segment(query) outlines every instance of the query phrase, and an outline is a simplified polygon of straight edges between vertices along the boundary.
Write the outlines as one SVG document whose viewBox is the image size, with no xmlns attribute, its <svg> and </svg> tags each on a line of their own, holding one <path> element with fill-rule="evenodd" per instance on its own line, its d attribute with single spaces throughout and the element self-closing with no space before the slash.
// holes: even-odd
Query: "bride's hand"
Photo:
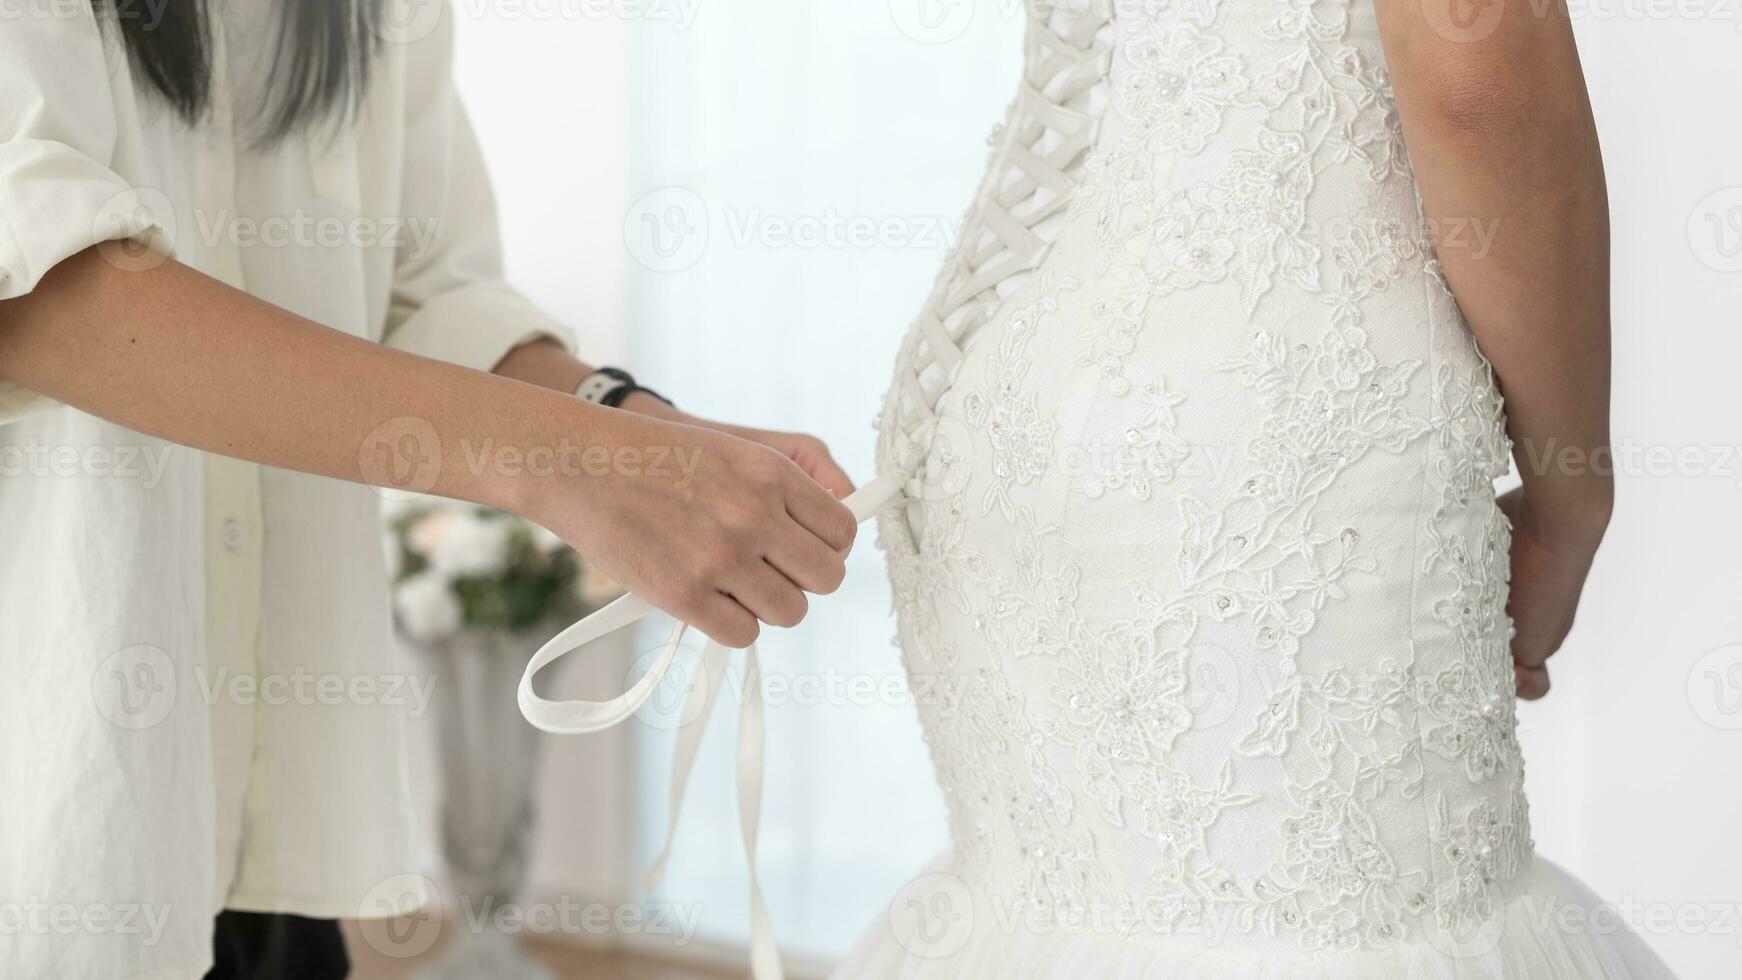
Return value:
<svg viewBox="0 0 1742 980">
<path fill-rule="evenodd" d="M 1582 521 L 1550 520 L 1529 500 L 1523 487 L 1500 496 L 1498 503 L 1512 524 L 1510 614 L 1515 627 L 1512 648 L 1519 698 L 1537 700 L 1549 693 L 1550 683 L 1546 662 L 1558 651 L 1571 629 L 1583 588 L 1607 519 Z"/>
<path fill-rule="evenodd" d="M 648 460 L 656 450 L 670 464 L 605 475 L 565 476 L 539 482 L 523 513 L 557 533 L 623 586 L 729 647 L 745 647 L 757 640 L 761 623 L 783 627 L 797 626 L 809 609 L 805 593 L 829 594 L 839 587 L 845 575 L 844 558 L 854 540 L 857 524 L 849 510 L 794 461 L 773 448 L 716 430 L 623 413 L 610 428 L 614 448 L 634 447 Z"/>
</svg>

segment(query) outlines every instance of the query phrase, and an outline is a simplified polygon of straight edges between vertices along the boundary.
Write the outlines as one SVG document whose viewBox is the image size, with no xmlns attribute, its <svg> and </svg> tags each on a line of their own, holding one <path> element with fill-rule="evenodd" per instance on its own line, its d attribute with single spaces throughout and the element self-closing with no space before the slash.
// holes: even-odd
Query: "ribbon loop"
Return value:
<svg viewBox="0 0 1742 980">
<path fill-rule="evenodd" d="M 631 627 L 659 610 L 636 595 L 625 595 L 552 637 L 529 661 L 516 694 L 521 713 L 536 728 L 554 734 L 592 734 L 622 724 L 647 702 L 668 675 L 689 627 L 679 622 L 645 675 L 621 695 L 604 702 L 580 700 L 555 701 L 542 698 L 533 691 L 533 676 L 548 665 L 616 631 Z M 756 980 L 783 980 L 784 975 L 756 871 L 756 847 L 760 813 L 764 743 L 764 708 L 761 697 L 759 660 L 754 645 L 746 651 L 739 732 L 737 779 L 741 826 L 750 875 L 752 928 L 751 943 L 752 975 Z M 668 862 L 687 784 L 699 750 L 700 742 L 726 671 L 728 649 L 710 640 L 704 649 L 696 677 L 687 697 L 676 742 L 666 844 L 642 883 L 649 888 L 656 887 Z M 882 476 L 842 501 L 861 524 L 900 496 L 900 483 Z"/>
</svg>

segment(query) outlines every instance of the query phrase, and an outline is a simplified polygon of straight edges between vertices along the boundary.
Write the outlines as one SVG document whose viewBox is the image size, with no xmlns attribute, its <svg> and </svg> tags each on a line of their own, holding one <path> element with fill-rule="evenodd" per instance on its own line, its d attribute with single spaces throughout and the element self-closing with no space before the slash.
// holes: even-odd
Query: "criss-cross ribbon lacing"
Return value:
<svg viewBox="0 0 1742 980">
<path fill-rule="evenodd" d="M 995 169 L 970 212 L 961 246 L 918 322 L 921 352 L 902 379 L 903 433 L 928 424 L 960 361 L 967 341 L 992 315 L 1013 281 L 1038 267 L 1050 243 L 1052 226 L 1061 217 L 1100 125 L 1092 91 L 1106 79 L 1112 49 L 1102 32 L 1110 17 L 1098 12 L 1108 0 L 1090 0 L 1090 11 L 1041 15 L 1031 11 L 1023 87 L 1001 138 L 998 152 L 1009 167 Z M 555 734 L 590 734 L 614 727 L 631 717 L 665 681 L 689 628 L 679 622 L 645 674 L 622 695 L 605 702 L 546 700 L 533 691 L 533 676 L 551 663 L 659 611 L 640 596 L 625 595 L 548 641 L 529 662 L 518 689 L 519 710 L 536 728 Z M 784 976 L 756 870 L 756 851 L 762 784 L 764 738 L 759 659 L 753 646 L 745 652 L 737 764 L 740 819 L 751 879 L 751 967 L 754 980 L 781 980 Z M 684 705 L 674 755 L 666 846 L 645 879 L 647 888 L 656 886 L 667 864 L 688 778 L 727 665 L 729 650 L 711 641 L 706 644 Z M 909 477 L 881 476 L 843 501 L 860 523 L 902 498 Z"/>
<path fill-rule="evenodd" d="M 939 401 L 955 380 L 968 342 L 996 313 L 1002 303 L 1045 259 L 1099 133 L 1113 51 L 1109 0 L 1089 0 L 1082 11 L 1054 10 L 1042 17 L 1031 5 L 1021 89 L 996 140 L 995 160 L 1002 162 L 990 172 L 965 220 L 959 246 L 942 273 L 910 336 L 911 352 L 879 424 L 895 441 L 893 456 L 909 478 L 906 488 L 915 500 L 924 497 L 916 485 L 926 479 L 922 464 L 937 433 L 935 413 Z"/>
</svg>

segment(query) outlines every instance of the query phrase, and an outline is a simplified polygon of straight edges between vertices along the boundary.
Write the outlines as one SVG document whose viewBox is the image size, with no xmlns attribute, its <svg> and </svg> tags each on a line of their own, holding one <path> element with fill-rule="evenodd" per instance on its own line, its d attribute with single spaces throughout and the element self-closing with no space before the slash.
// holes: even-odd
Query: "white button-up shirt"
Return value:
<svg viewBox="0 0 1742 980">
<path fill-rule="evenodd" d="M 381 914 L 381 899 L 404 900 L 403 876 L 420 868 L 405 772 L 403 718 L 426 702 L 392 648 L 376 494 L 361 487 L 204 454 L 156 440 L 0 382 L 0 977 L 198 977 L 209 967 L 212 917 L 223 907 L 329 917 Z M 264 300 L 325 324 L 405 349 L 487 371 L 513 346 L 562 329 L 503 283 L 492 201 L 476 143 L 451 87 L 452 13 L 430 18 L 428 5 L 399 0 L 358 121 L 335 134 L 298 136 L 265 150 L 251 148 L 250 118 L 272 50 L 275 0 L 224 0 L 214 5 L 215 74 L 211 115 L 191 129 L 134 81 L 114 27 L 94 20 L 87 0 L 50 0 L 0 14 L 0 300 L 28 293 L 57 262 L 96 243 L 128 235 Z M 119 250 L 114 261 L 150 261 L 136 249 Z"/>
</svg>

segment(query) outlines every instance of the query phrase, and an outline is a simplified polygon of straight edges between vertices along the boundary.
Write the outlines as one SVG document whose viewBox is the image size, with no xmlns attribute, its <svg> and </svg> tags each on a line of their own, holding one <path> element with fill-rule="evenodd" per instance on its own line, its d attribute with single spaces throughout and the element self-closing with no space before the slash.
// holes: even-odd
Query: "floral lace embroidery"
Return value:
<svg viewBox="0 0 1742 980">
<path fill-rule="evenodd" d="M 1115 104 L 1126 117 L 1145 120 L 1149 149 L 1153 152 L 1176 150 L 1193 154 L 1202 152 L 1221 127 L 1223 114 L 1248 87 L 1240 59 L 1227 53 L 1223 41 L 1204 34 L 1189 23 L 1167 29 L 1151 21 L 1141 35 L 1126 42 L 1125 55 L 1131 69 L 1115 88 Z"/>
<path fill-rule="evenodd" d="M 1430 312 L 1456 318 L 1425 237 L 1418 202 L 1379 188 L 1410 185 L 1396 113 L 1377 56 L 1344 43 L 1349 14 L 1334 0 L 1275 0 L 1253 32 L 1289 51 L 1254 74 L 1215 0 L 1138 0 L 1108 102 L 1124 124 L 1121 139 L 1092 153 L 1069 214 L 1092 219 L 1094 278 L 1023 283 L 996 345 L 966 353 L 978 366 L 958 405 L 976 444 L 970 486 L 885 515 L 883 527 L 910 674 L 942 673 L 941 697 L 920 707 L 967 880 L 1063 923 L 1104 904 L 1143 910 L 1145 922 L 1187 926 L 1224 912 L 1240 930 L 1295 937 L 1303 948 L 1345 950 L 1398 943 L 1428 925 L 1463 935 L 1487 921 L 1530 852 L 1504 615 L 1508 528 L 1491 495 L 1509 453 L 1499 397 L 1485 364 L 1379 357 L 1365 321 L 1381 292 L 1428 287 Z M 1231 281 L 1259 328 L 1246 349 L 1217 365 L 1255 405 L 1232 492 L 1176 477 L 1192 449 L 1184 435 L 1200 408 L 1159 374 L 1134 384 L 1125 368 L 1159 298 Z M 1054 399 L 1029 376 L 1034 337 L 1076 329 L 1076 359 L 1122 397 L 1136 392 L 1136 414 L 1108 468 L 1062 476 Z M 1103 505 L 1114 490 L 1178 513 L 1156 546 L 1166 558 L 1120 583 L 1069 556 L 1078 528 L 1057 505 L 1060 488 Z M 1319 630 L 1360 581 L 1411 577 L 1418 593 L 1412 629 L 1441 629 L 1427 656 L 1405 644 L 1371 663 L 1341 660 Z M 1388 456 L 1428 494 L 1411 559 L 1381 561 L 1344 493 L 1351 467 Z M 1214 664 L 1203 639 L 1207 623 L 1246 633 L 1241 666 L 1268 685 L 1255 714 L 1237 718 L 1214 767 L 1183 761 L 1198 737 Z M 1215 846 L 1214 831 L 1229 812 L 1255 807 L 1282 814 L 1266 866 L 1234 868 Z M 1216 174 L 1175 189 L 1156 162 L 1206 153 L 1240 114 L 1257 114 Z M 1313 219 L 1313 196 L 1330 172 L 1374 185 L 1374 196 L 1334 229 Z M 1085 319 L 1070 323 L 1060 293 L 1093 289 Z M 1147 866 L 1127 868 L 1125 849 L 1139 839 Z M 1110 586 L 1129 589 L 1124 603 L 1099 594 Z"/>
<path fill-rule="evenodd" d="M 1084 361 L 1097 362 L 1117 393 L 1124 393 L 1123 365 L 1151 299 L 1231 277 L 1238 284 L 1243 308 L 1251 314 L 1281 281 L 1313 295 L 1348 284 L 1327 282 L 1322 264 L 1336 244 L 1360 233 L 1340 221 L 1328 224 L 1312 218 L 1308 204 L 1322 172 L 1357 164 L 1375 185 L 1409 173 L 1401 127 L 1384 69 L 1345 40 L 1349 14 L 1340 4 L 1318 0 L 1277 0 L 1274 15 L 1257 31 L 1264 39 L 1293 47 L 1291 53 L 1268 60 L 1269 68 L 1248 81 L 1243 57 L 1216 33 L 1220 5 L 1141 4 L 1122 53 L 1112 108 L 1124 126 L 1124 139 L 1089 158 L 1087 182 L 1071 203 L 1073 216 L 1093 216 L 1098 258 L 1126 276 L 1117 302 L 1104 305 L 1085 329 Z M 1155 167 L 1159 155 L 1190 157 L 1202 154 L 1233 112 L 1255 112 L 1260 118 L 1253 146 L 1233 151 L 1219 176 L 1178 187 Z M 1418 261 L 1426 249 L 1414 242 L 1401 252 Z"/>
<path fill-rule="evenodd" d="M 1136 389 L 1141 413 L 1124 432 L 1122 441 L 1112 447 L 1104 466 L 1096 465 L 1073 480 L 1073 489 L 1092 499 L 1111 491 L 1127 490 L 1138 502 L 1150 499 L 1157 485 L 1171 484 L 1180 471 L 1190 463 L 1193 449 L 1177 430 L 1178 421 L 1175 410 L 1185 399 L 1185 394 L 1168 390 L 1164 378 L 1159 377 Z"/>
<path fill-rule="evenodd" d="M 1057 311 L 1059 293 L 1077 288 L 1076 280 L 1065 279 L 1055 285 L 1049 277 L 1039 283 L 1040 297 L 1031 305 L 1014 313 L 990 361 L 987 384 L 980 390 L 969 392 L 964 398 L 964 420 L 975 430 L 985 432 L 991 445 L 994 480 L 984 496 L 983 507 L 987 512 L 995 507 L 1008 519 L 1015 519 L 1008 492 L 1013 485 L 1032 483 L 1051 463 L 1056 422 L 1038 410 L 1036 394 L 1025 385 L 1030 362 L 1024 352 L 1044 317 Z"/>
</svg>

